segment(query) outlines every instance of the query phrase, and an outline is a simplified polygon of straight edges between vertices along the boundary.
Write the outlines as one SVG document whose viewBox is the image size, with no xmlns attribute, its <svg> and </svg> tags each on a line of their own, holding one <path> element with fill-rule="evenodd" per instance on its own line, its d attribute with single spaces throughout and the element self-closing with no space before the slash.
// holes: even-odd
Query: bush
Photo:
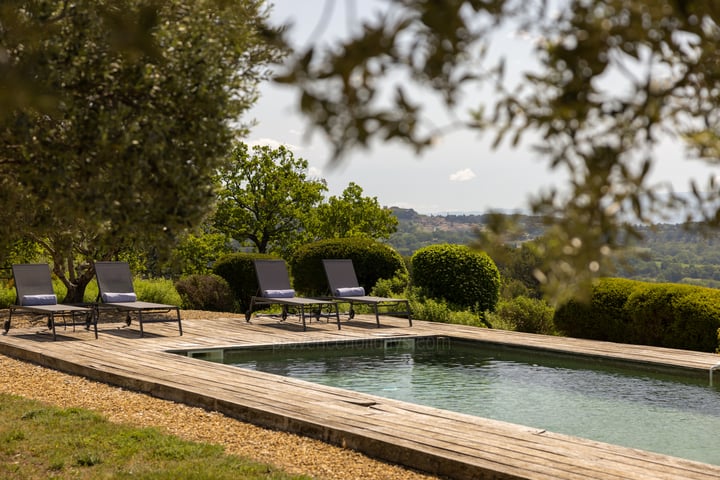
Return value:
<svg viewBox="0 0 720 480">
<path fill-rule="evenodd" d="M 228 284 L 241 311 L 246 313 L 249 309 L 251 296 L 258 294 L 258 283 L 253 261 L 256 259 L 272 259 L 277 257 L 268 254 L 246 253 L 234 253 L 222 257 L 217 260 L 213 267 L 213 272 L 224 279 Z"/>
<path fill-rule="evenodd" d="M 643 282 L 617 278 L 603 278 L 594 283 L 589 298 L 585 299 L 574 299 L 558 307 L 555 312 L 554 319 L 555 327 L 565 335 L 573 337 L 616 342 L 627 342 L 627 330 L 631 320 L 625 307 L 627 301 L 635 290 L 642 287 Z"/>
<path fill-rule="evenodd" d="M 175 287 L 182 299 L 182 307 L 187 309 L 228 312 L 234 311 L 234 298 L 233 293 L 227 281 L 221 277 L 213 274 L 207 275 L 197 274 L 193 274 L 179 280 L 175 283 Z"/>
<path fill-rule="evenodd" d="M 633 343 L 713 352 L 718 347 L 714 334 L 720 322 L 720 292 L 714 289 L 675 284 L 647 284 L 642 288 L 637 289 L 628 300 L 626 308 L 632 320 L 628 335 L 628 343 Z"/>
<path fill-rule="evenodd" d="M 374 288 L 379 279 L 388 279 L 407 271 L 405 264 L 399 253 L 389 246 L 371 239 L 363 238 L 344 238 L 323 240 L 301 246 L 296 251 L 291 261 L 291 268 L 295 288 L 307 296 L 327 294 L 329 290 L 326 277 L 322 263 L 322 259 L 351 259 L 360 285 L 368 292 Z"/>
<path fill-rule="evenodd" d="M 168 279 L 135 279 L 133 283 L 138 300 L 148 302 L 181 306 L 182 300 L 176 290 L 172 281 Z"/>
<path fill-rule="evenodd" d="M 388 279 L 379 279 L 370 293 L 371 295 L 380 296 L 378 297 L 405 298 L 407 295 L 407 291 L 410 282 L 409 273 L 405 270 L 398 272 L 396 275 Z"/>
<path fill-rule="evenodd" d="M 443 299 L 424 298 L 413 293 L 409 296 L 410 306 L 414 319 L 436 322 L 466 325 L 480 327 L 485 327 L 486 325 L 482 314 L 465 310 L 460 311 L 454 310 Z"/>
<path fill-rule="evenodd" d="M 425 247 L 417 250 L 411 259 L 412 275 L 413 284 L 423 290 L 427 296 L 438 299 L 443 299 L 460 307 L 471 308 L 478 312 L 490 311 L 494 310 L 499 298 L 501 280 L 499 272 L 495 264 L 486 253 L 460 245 L 440 244 Z"/>
<path fill-rule="evenodd" d="M 520 296 L 513 299 L 499 301 L 495 313 L 487 313 L 487 321 L 494 328 L 500 328 L 522 332 L 552 335 L 556 333 L 553 320 L 554 309 L 544 300 Z"/>
<path fill-rule="evenodd" d="M 712 352 L 718 349 L 717 331 L 720 324 L 720 290 L 676 284 L 658 284 L 621 279 L 600 279 L 593 287 L 590 300 L 585 302 L 574 300 L 558 308 L 555 315 L 555 325 L 566 335 L 575 337 Z"/>
</svg>

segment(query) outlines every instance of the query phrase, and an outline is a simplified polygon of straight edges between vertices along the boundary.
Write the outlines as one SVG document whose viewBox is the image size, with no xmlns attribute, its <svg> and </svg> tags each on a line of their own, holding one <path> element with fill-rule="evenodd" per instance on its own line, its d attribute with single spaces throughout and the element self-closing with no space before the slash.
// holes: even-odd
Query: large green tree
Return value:
<svg viewBox="0 0 720 480">
<path fill-rule="evenodd" d="M 360 237 L 375 239 L 387 239 L 397 230 L 398 220 L 390 209 L 381 206 L 376 197 L 369 197 L 363 196 L 363 189 L 352 181 L 345 189 L 340 196 L 331 196 L 328 200 L 317 207 L 316 214 L 316 220 L 313 232 L 317 239 Z"/>
<path fill-rule="evenodd" d="M 533 144 L 552 169 L 564 170 L 569 179 L 568 188 L 537 195 L 530 203 L 534 213 L 544 216 L 549 227 L 539 251 L 550 260 L 535 275 L 555 293 L 567 292 L 602 273 L 627 239 L 640 235 L 635 226 L 650 223 L 678 208 L 689 209 L 713 226 L 720 223 L 720 189 L 715 178 L 688 187 L 694 194 L 689 199 L 651 181 L 650 173 L 664 140 L 685 143 L 688 159 L 701 159 L 714 166 L 720 159 L 720 3 L 706 0 L 571 0 L 556 2 L 545 0 L 388 0 L 388 13 L 366 23 L 357 35 L 337 39 L 325 50 L 309 47 L 278 80 L 299 87 L 299 107 L 332 143 L 336 160 L 350 148 L 368 146 L 374 139 L 403 141 L 418 151 L 429 147 L 446 128 L 459 126 L 494 133 L 497 144 L 507 139 L 514 145 L 526 140 Z M 534 53 L 537 64 L 515 83 L 504 76 L 507 57 L 501 42 L 513 29 L 520 36 L 536 38 Z M 427 116 L 428 97 L 443 101 L 455 123 L 436 126 L 437 115 Z M 461 99 L 481 90 L 494 93 L 465 111 Z M 500 228 L 486 236 L 490 240 L 502 239 Z"/>
<path fill-rule="evenodd" d="M 111 258 L 125 249 L 153 248 L 160 252 L 171 246 L 181 232 L 203 221 L 214 201 L 213 176 L 225 160 L 234 137 L 243 131 L 238 119 L 257 98 L 257 84 L 265 77 L 268 64 L 280 58 L 282 50 L 274 32 L 266 26 L 266 8 L 261 0 L 218 1 L 144 0 L 8 0 L 0 5 L 0 87 L 4 87 L 0 102 L 4 108 L 0 117 L 0 240 L 6 245 L 23 238 L 41 242 L 53 259 L 53 270 L 68 287 L 68 301 L 80 301 L 93 272 L 91 260 Z"/>
<path fill-rule="evenodd" d="M 295 157 L 292 151 L 283 146 L 274 149 L 268 146 L 255 146 L 251 151 L 247 145 L 240 143 L 232 150 L 231 161 L 218 170 L 219 196 L 215 221 L 215 228 L 241 243 L 249 241 L 259 253 L 277 252 L 283 254 L 288 252 L 309 238 L 308 228 L 314 216 L 314 210 L 321 201 L 327 188 L 324 180 L 309 178 L 308 163 L 305 159 Z"/>
</svg>

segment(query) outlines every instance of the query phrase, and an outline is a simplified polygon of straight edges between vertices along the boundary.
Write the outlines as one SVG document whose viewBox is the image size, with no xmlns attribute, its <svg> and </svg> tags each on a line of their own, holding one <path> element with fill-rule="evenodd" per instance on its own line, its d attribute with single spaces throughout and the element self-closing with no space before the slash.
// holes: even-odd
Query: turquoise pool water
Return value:
<svg viewBox="0 0 720 480">
<path fill-rule="evenodd" d="M 277 345 L 273 348 L 225 350 L 207 357 L 227 364 L 448 410 L 515 423 L 581 437 L 720 465 L 720 389 L 710 386 L 706 376 L 693 378 L 686 372 L 676 374 L 571 357 L 517 349 L 506 349 L 445 339 L 421 339 L 415 340 L 384 340 L 345 344 L 321 344 L 311 348 L 298 345 Z"/>
</svg>

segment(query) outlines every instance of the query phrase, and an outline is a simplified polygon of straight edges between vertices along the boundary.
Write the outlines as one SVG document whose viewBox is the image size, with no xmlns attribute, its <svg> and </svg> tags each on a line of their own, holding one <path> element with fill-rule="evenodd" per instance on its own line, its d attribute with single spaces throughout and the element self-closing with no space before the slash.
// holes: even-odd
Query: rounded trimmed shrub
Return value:
<svg viewBox="0 0 720 480">
<path fill-rule="evenodd" d="M 248 253 L 234 253 L 223 256 L 217 260 L 213 266 L 213 272 L 224 279 L 228 284 L 235 298 L 239 305 L 241 313 L 249 310 L 251 296 L 258 294 L 258 283 L 253 261 L 256 259 L 267 259 L 278 258 L 268 254 Z"/>
<path fill-rule="evenodd" d="M 233 293 L 227 281 L 218 275 L 212 274 L 193 274 L 182 278 L 175 283 L 175 287 L 182 299 L 182 308 L 187 309 L 228 312 L 233 311 L 235 303 Z"/>
<path fill-rule="evenodd" d="M 493 260 L 484 252 L 461 245 L 447 244 L 438 244 L 424 247 L 416 251 L 411 258 L 412 280 L 414 285 L 421 288 L 426 295 L 433 298 L 440 298 L 460 307 L 474 309 L 480 312 L 493 311 L 499 299 L 501 280 L 499 271 Z"/>
<path fill-rule="evenodd" d="M 354 267 L 358 282 L 369 293 L 380 279 L 391 279 L 398 273 L 407 273 L 407 269 L 401 255 L 390 246 L 371 239 L 363 238 L 343 238 L 323 240 L 304 245 L 298 248 L 290 262 L 294 288 L 306 295 L 323 295 L 329 292 L 326 275 L 322 263 L 322 259 L 351 259 Z"/>
</svg>

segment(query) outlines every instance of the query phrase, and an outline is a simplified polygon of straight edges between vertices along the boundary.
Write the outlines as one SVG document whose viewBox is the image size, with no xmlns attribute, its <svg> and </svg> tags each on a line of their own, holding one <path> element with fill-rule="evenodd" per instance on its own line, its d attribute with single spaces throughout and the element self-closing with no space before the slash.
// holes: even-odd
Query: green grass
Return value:
<svg viewBox="0 0 720 480">
<path fill-rule="evenodd" d="M 194 480 L 213 479 L 254 480 L 309 479 L 305 476 L 292 476 L 267 465 L 256 463 L 240 457 L 225 454 L 221 446 L 185 441 L 150 428 L 139 428 L 111 423 L 101 416 L 90 411 L 75 408 L 61 409 L 13 395 L 0 395 L 0 477 L 7 480 L 24 479 L 145 479 L 161 480 L 188 479 Z"/>
</svg>

